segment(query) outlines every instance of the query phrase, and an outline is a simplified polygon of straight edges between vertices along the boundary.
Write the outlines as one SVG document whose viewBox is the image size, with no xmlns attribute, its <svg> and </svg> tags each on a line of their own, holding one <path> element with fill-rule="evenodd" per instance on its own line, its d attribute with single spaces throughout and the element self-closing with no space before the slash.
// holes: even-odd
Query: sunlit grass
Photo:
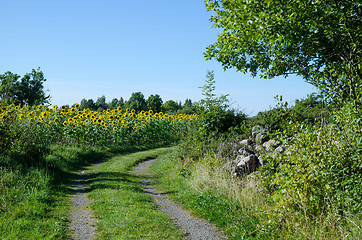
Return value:
<svg viewBox="0 0 362 240">
<path fill-rule="evenodd" d="M 132 169 L 137 163 L 150 158 L 154 158 L 169 151 L 169 149 L 160 149 L 152 150 L 125 155 L 123 155 L 113 158 L 90 171 L 92 178 L 92 182 L 89 187 L 89 198 L 93 200 L 92 208 L 98 221 L 97 226 L 100 238 L 105 239 L 183 239 L 183 234 L 166 215 L 166 214 L 157 209 L 156 205 L 152 200 L 150 196 L 145 193 L 139 183 L 139 178 L 132 173 Z"/>
</svg>

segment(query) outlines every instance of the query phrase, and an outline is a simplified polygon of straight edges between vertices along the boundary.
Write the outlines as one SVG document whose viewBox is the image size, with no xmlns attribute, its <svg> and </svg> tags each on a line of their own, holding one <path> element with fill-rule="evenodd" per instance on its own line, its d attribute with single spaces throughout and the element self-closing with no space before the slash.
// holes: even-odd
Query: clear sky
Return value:
<svg viewBox="0 0 362 240">
<path fill-rule="evenodd" d="M 203 55 L 208 45 L 216 41 L 218 30 L 212 29 L 209 21 L 210 13 L 206 12 L 204 0 L 137 0 L 131 1 L 117 0 L 0 0 L 0 74 L 10 71 L 22 76 L 33 69 L 41 68 L 47 80 L 44 85 L 52 99 L 51 103 L 59 105 L 79 103 L 83 98 L 96 100 L 104 94 L 108 103 L 114 98 L 128 100 L 133 92 L 142 92 L 146 99 L 152 94 L 159 94 L 164 102 L 170 99 L 183 102 L 187 97 L 196 102 L 202 98 L 201 89 L 205 82 L 207 70 L 214 70 L 217 94 L 228 94 L 234 107 L 252 116 L 275 105 L 274 96 L 278 94 L 291 103 L 296 99 L 303 98 L 316 90 L 302 79 L 294 76 L 286 78 L 278 78 L 267 80 L 256 78 L 231 70 L 224 71 L 218 62 L 205 60 Z"/>
</svg>

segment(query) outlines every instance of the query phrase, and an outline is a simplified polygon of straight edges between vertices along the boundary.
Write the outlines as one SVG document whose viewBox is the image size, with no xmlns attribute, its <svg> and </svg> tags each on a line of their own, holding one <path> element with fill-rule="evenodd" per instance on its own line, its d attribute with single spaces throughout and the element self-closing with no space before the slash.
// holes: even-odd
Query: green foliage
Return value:
<svg viewBox="0 0 362 240">
<path fill-rule="evenodd" d="M 1 103 L 5 105 L 9 105 L 15 102 L 16 100 L 16 85 L 20 76 L 16 74 L 14 74 L 8 71 L 9 72 L 3 73 L 5 74 L 0 75 L 0 97 Z"/>
<path fill-rule="evenodd" d="M 171 114 L 176 113 L 179 108 L 180 108 L 178 103 L 173 100 L 169 100 L 165 102 L 162 106 L 162 110 L 163 112 Z"/>
<path fill-rule="evenodd" d="M 289 141 L 286 153 L 278 155 L 274 158 L 268 158 L 269 163 L 263 167 L 264 182 L 271 195 L 271 199 L 276 203 L 276 209 L 283 212 L 287 211 L 295 212 L 296 215 L 305 215 L 312 218 L 322 213 L 330 211 L 334 211 L 342 216 L 348 213 L 358 213 L 361 209 L 361 203 L 362 193 L 361 189 L 362 183 L 361 175 L 362 169 L 362 140 L 361 111 L 357 112 L 353 109 L 353 105 L 347 105 L 340 111 L 336 112 L 333 124 L 320 127 L 321 126 L 315 126 L 298 125 L 293 128 L 297 134 Z"/>
<path fill-rule="evenodd" d="M 108 108 L 112 110 L 115 109 L 119 106 L 118 103 L 119 100 L 116 98 L 112 99 L 112 101 L 108 104 Z"/>
<path fill-rule="evenodd" d="M 32 72 L 25 74 L 23 78 L 19 81 L 20 76 L 16 74 L 10 72 L 0 75 L 0 102 L 5 105 L 13 104 L 22 106 L 26 103 L 32 106 L 42 104 L 48 104 L 50 96 L 46 96 L 46 95 L 43 89 L 43 84 L 46 80 L 42 72 L 39 67 L 37 70 L 32 69 Z"/>
<path fill-rule="evenodd" d="M 52 135 L 41 125 L 34 124 L 30 122 L 19 120 L 14 112 L 10 112 L 0 120 L 0 134 L 1 138 L 0 143 L 0 152 L 2 153 L 0 157 L 0 166 L 13 166 L 19 164 L 27 166 L 35 166 L 44 164 L 43 160 L 43 156 L 48 153 L 48 147 L 52 140 Z"/>
<path fill-rule="evenodd" d="M 80 104 L 80 108 L 81 110 L 89 108 L 90 110 L 95 111 L 97 110 L 97 108 L 96 104 L 93 99 L 87 99 L 89 100 L 83 99 L 82 99 Z"/>
<path fill-rule="evenodd" d="M 206 83 L 202 88 L 202 93 L 205 97 L 199 102 L 194 104 L 196 112 L 198 113 L 198 120 L 193 122 L 186 136 L 181 144 L 183 151 L 187 153 L 186 156 L 196 160 L 201 158 L 206 154 L 213 154 L 219 143 L 225 140 L 226 137 L 238 137 L 245 135 L 247 127 L 246 119 L 246 115 L 229 108 L 227 95 L 222 95 L 217 98 L 214 92 L 215 88 L 215 83 L 213 71 L 208 71 Z"/>
<path fill-rule="evenodd" d="M 152 110 L 154 112 L 161 112 L 161 110 L 163 102 L 161 97 L 157 94 L 155 95 L 150 95 L 146 101 L 147 106 L 148 110 Z"/>
<path fill-rule="evenodd" d="M 140 92 L 133 92 L 130 98 L 126 103 L 126 107 L 130 108 L 131 109 L 135 109 L 137 113 L 143 110 L 147 110 L 147 106 L 146 101 L 143 94 Z"/>
<path fill-rule="evenodd" d="M 239 126 L 240 124 L 244 123 L 246 119 L 246 115 L 242 113 L 236 113 L 235 110 L 229 109 L 229 101 L 227 97 L 229 95 L 221 95 L 220 97 L 216 97 L 215 90 L 215 84 L 214 75 L 213 71 L 208 71 L 206 78 L 206 82 L 202 89 L 202 93 L 204 97 L 200 102 L 196 104 L 197 108 L 199 112 L 199 122 L 198 120 L 199 128 L 199 132 L 206 137 L 212 135 L 216 135 L 220 133 L 226 133 L 230 128 Z"/>
<path fill-rule="evenodd" d="M 328 1 L 324 0 L 312 2 L 297 0 L 287 1 L 263 1 L 257 0 L 243 1 L 205 0 L 207 11 L 212 11 L 213 15 L 210 19 L 214 28 L 219 28 L 223 30 L 218 36 L 217 42 L 208 46 L 205 55 L 206 59 L 215 59 L 221 63 L 225 69 L 233 67 L 242 72 L 250 72 L 255 76 L 259 71 L 263 77 L 271 78 L 282 75 L 296 74 L 305 78 L 307 82 L 311 83 L 320 89 L 328 97 L 333 99 L 337 98 L 343 102 L 348 99 L 357 100 L 361 92 L 361 64 L 362 50 L 361 11 L 360 2 L 351 0 L 343 1 Z"/>
<path fill-rule="evenodd" d="M 327 105 L 321 98 L 321 97 L 314 94 L 310 94 L 304 99 L 300 99 L 295 101 L 295 105 L 291 106 L 286 102 L 284 102 L 282 96 L 275 96 L 277 103 L 275 107 L 267 111 L 260 112 L 254 117 L 250 119 L 250 124 L 255 126 L 256 125 L 261 125 L 271 133 L 277 132 L 277 131 L 281 132 L 290 130 L 291 123 L 304 123 L 308 125 L 316 124 L 322 125 L 327 124 L 332 114 L 332 111 L 334 107 L 331 103 Z"/>
<path fill-rule="evenodd" d="M 103 94 L 103 96 L 98 98 L 95 104 L 96 104 L 97 111 L 100 112 L 107 109 L 108 107 L 107 103 L 106 102 L 106 98 Z"/>
</svg>

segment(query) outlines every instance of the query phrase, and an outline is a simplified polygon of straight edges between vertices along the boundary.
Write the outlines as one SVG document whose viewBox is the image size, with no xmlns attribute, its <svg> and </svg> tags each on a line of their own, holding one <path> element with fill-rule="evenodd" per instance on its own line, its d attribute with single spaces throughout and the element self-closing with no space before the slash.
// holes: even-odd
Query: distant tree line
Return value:
<svg viewBox="0 0 362 240">
<path fill-rule="evenodd" d="M 128 100 L 124 100 L 123 97 L 118 98 L 113 98 L 110 102 L 106 102 L 106 98 L 104 95 L 100 97 L 95 101 L 92 99 L 82 99 L 80 103 L 80 109 L 84 109 L 88 108 L 95 111 L 101 111 L 109 109 L 113 110 L 119 107 L 126 108 L 134 109 L 138 112 L 142 111 L 142 110 L 146 111 L 151 110 L 154 112 L 161 112 L 172 114 L 181 113 L 185 113 L 189 114 L 195 112 L 195 107 L 193 103 L 190 99 L 186 99 L 182 105 L 181 101 L 178 102 L 173 100 L 169 100 L 164 103 L 162 99 L 158 94 L 151 95 L 145 100 L 144 94 L 140 92 L 134 92 Z"/>
<path fill-rule="evenodd" d="M 37 70 L 32 69 L 31 73 L 27 73 L 22 77 L 19 75 L 8 71 L 3 74 L 0 74 L 0 105 L 9 105 L 11 104 L 23 106 L 25 103 L 31 106 L 38 105 L 50 105 L 50 96 L 45 93 L 43 84 L 46 80 L 42 71 L 41 72 L 39 67 Z M 183 104 L 179 101 L 169 100 L 164 103 L 162 99 L 158 94 L 152 95 L 145 99 L 144 94 L 140 92 L 134 92 L 127 101 L 120 97 L 119 99 L 113 98 L 110 102 L 106 102 L 106 98 L 104 95 L 100 97 L 95 101 L 92 99 L 82 99 L 80 103 L 80 108 L 84 109 L 88 108 L 95 111 L 101 111 L 109 109 L 115 109 L 118 107 L 134 109 L 138 112 L 143 110 L 146 111 L 151 110 L 155 112 L 161 112 L 172 114 L 185 113 L 187 114 L 194 113 L 196 106 L 190 99 L 186 99 Z"/>
</svg>

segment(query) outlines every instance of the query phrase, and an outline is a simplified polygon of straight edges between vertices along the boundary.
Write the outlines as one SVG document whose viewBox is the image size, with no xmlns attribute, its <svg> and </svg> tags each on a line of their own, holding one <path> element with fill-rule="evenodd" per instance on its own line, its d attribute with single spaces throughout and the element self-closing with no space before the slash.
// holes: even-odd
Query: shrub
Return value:
<svg viewBox="0 0 362 240">
<path fill-rule="evenodd" d="M 297 125 L 292 129 L 299 133 L 295 135 L 289 143 L 288 149 L 285 154 L 280 154 L 273 158 L 268 159 L 269 163 L 262 168 L 262 171 L 266 188 L 269 192 L 272 200 L 276 203 L 276 208 L 278 211 L 283 209 L 287 211 L 298 212 L 308 216 L 316 216 L 321 213 L 335 209 L 339 215 L 343 215 L 349 212 L 356 213 L 361 210 L 362 188 L 361 190 L 362 182 L 361 176 L 362 168 L 362 148 L 361 113 L 354 111 L 351 105 L 347 105 L 342 110 L 335 113 L 334 123 L 324 126 L 306 126 L 305 124 Z"/>
</svg>

